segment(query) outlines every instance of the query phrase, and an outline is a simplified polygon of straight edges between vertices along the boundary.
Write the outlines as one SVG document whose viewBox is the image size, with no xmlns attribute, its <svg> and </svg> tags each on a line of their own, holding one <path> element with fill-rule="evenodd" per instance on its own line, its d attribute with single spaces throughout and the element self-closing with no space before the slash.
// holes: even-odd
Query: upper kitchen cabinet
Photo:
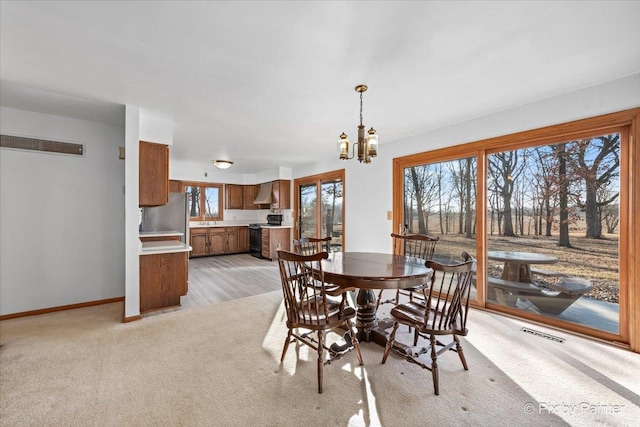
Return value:
<svg viewBox="0 0 640 427">
<path fill-rule="evenodd" d="M 227 203 L 227 209 L 244 209 L 244 192 L 245 190 L 243 185 L 225 184 L 226 189 Z"/>
<path fill-rule="evenodd" d="M 255 198 L 258 192 L 259 186 L 253 185 L 244 185 L 243 188 L 243 209 L 249 210 L 259 208 L 254 203 Z"/>
<path fill-rule="evenodd" d="M 291 196 L 290 198 L 291 180 L 277 180 L 273 181 L 272 192 L 272 198 L 271 209 L 291 209 Z"/>
<path fill-rule="evenodd" d="M 183 188 L 182 187 L 182 182 L 177 180 L 169 180 L 169 192 L 174 192 L 179 193 L 184 192 Z"/>
<path fill-rule="evenodd" d="M 164 205 L 168 203 L 169 185 L 169 154 L 167 145 L 148 142 L 140 141 L 139 148 L 139 206 L 143 207 L 147 207 Z"/>
</svg>

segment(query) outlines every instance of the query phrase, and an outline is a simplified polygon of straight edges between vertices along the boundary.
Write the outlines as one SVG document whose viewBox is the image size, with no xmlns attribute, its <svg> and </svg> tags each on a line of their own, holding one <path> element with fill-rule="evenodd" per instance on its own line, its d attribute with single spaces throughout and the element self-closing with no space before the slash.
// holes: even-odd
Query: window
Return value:
<svg viewBox="0 0 640 427">
<path fill-rule="evenodd" d="M 297 179 L 294 182 L 296 198 L 294 205 L 294 214 L 298 219 L 295 225 L 294 235 L 298 238 L 305 237 L 332 237 L 330 244 L 331 251 L 343 251 L 343 237 L 344 233 L 343 226 L 344 204 L 344 169 L 333 172 Z"/>
<path fill-rule="evenodd" d="M 476 157 L 467 157 L 459 159 L 434 163 L 421 163 L 404 167 L 403 174 L 404 195 L 403 210 L 403 223 L 398 231 L 403 233 L 428 235 L 437 239 L 433 260 L 447 264 L 462 262 L 461 255 L 463 251 L 476 257 L 476 188 L 477 164 Z M 476 291 L 471 289 L 471 298 L 476 300 Z"/>
<path fill-rule="evenodd" d="M 212 220 L 223 220 L 222 195 L 223 184 L 197 183 L 183 183 L 184 189 L 188 196 L 188 207 L 190 219 L 195 220 L 207 221 Z"/>
<path fill-rule="evenodd" d="M 439 236 L 434 259 L 458 256 L 461 248 L 477 255 L 477 277 L 473 304 L 601 339 L 629 344 L 637 350 L 640 340 L 640 324 L 629 314 L 640 309 L 640 271 L 635 257 L 640 243 L 640 217 L 630 208 L 639 203 L 640 189 L 638 147 L 640 108 L 572 122 L 394 159 L 393 184 L 394 229 Z"/>
<path fill-rule="evenodd" d="M 620 132 L 598 134 L 541 145 L 532 145 L 512 150 L 493 152 L 487 155 L 487 200 L 488 204 L 487 245 L 487 301 L 512 309 L 619 334 L 619 264 L 620 220 L 619 207 L 620 185 Z M 510 281 L 535 283 L 541 293 L 519 297 L 511 288 Z M 509 261 L 502 260 L 504 254 L 522 254 Z"/>
</svg>

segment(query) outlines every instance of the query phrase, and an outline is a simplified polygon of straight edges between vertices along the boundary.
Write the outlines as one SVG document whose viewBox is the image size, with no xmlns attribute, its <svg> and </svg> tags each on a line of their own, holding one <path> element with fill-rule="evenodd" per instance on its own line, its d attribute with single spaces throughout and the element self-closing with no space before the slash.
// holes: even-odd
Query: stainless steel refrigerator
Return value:
<svg viewBox="0 0 640 427">
<path fill-rule="evenodd" d="M 142 208 L 142 218 L 141 231 L 156 231 L 160 232 L 169 231 L 178 231 L 183 233 L 182 242 L 189 245 L 189 227 L 188 202 L 186 193 L 172 193 L 169 193 L 169 202 L 164 206 Z"/>
</svg>

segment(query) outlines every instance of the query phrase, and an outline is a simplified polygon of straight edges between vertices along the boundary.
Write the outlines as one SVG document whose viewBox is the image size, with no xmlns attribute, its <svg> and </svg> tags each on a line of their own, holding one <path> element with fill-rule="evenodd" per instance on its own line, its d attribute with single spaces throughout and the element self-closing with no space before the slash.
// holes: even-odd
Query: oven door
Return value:
<svg viewBox="0 0 640 427">
<path fill-rule="evenodd" d="M 261 258 L 261 249 L 262 231 L 260 226 L 253 226 L 249 225 L 249 244 L 250 242 L 249 249 L 250 255 L 256 257 Z"/>
</svg>

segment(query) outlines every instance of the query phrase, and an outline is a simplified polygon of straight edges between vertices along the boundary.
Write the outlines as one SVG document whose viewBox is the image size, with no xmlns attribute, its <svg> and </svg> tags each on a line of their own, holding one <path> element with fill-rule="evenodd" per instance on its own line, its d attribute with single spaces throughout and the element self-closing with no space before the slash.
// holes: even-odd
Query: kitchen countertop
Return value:
<svg viewBox="0 0 640 427">
<path fill-rule="evenodd" d="M 140 231 L 139 233 L 139 237 L 163 237 L 178 236 L 182 236 L 185 234 L 183 233 L 178 231 L 172 230 L 167 230 L 165 231 Z"/>
<path fill-rule="evenodd" d="M 178 240 L 166 240 L 168 241 L 163 241 L 141 242 L 140 255 L 148 255 L 168 253 L 184 252 L 188 252 L 192 250 L 192 247 Z"/>
<path fill-rule="evenodd" d="M 204 228 L 225 227 L 247 227 L 251 223 L 244 223 L 240 224 L 236 223 L 237 224 L 190 224 L 189 228 Z M 269 228 L 290 228 L 294 227 L 291 224 L 287 225 L 280 225 L 280 226 L 261 224 L 262 227 Z"/>
</svg>

